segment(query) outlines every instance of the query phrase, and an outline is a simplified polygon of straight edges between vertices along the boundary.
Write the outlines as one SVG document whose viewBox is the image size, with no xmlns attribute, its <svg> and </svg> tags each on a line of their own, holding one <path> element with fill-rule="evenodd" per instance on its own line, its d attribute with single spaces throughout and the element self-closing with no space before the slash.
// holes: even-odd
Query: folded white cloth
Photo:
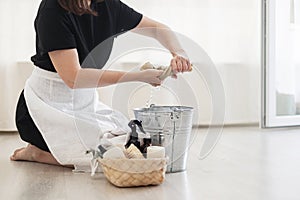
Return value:
<svg viewBox="0 0 300 200">
<path fill-rule="evenodd" d="M 96 89 L 70 89 L 62 80 L 57 73 L 46 71 L 39 68 L 35 68 L 31 76 L 26 83 L 24 94 L 29 112 L 34 122 L 41 133 L 51 152 L 60 164 L 65 165 L 74 165 L 78 168 L 90 167 L 90 162 L 93 156 L 85 153 L 86 151 L 97 147 L 101 138 L 105 137 L 111 144 L 125 143 L 126 135 L 131 130 L 127 125 L 129 121 L 123 114 L 111 108 L 98 100 L 98 95 Z"/>
</svg>

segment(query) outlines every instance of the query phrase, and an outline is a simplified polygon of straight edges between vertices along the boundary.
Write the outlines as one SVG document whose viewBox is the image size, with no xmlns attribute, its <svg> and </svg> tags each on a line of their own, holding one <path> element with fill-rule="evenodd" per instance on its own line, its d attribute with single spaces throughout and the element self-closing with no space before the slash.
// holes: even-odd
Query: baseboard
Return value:
<svg viewBox="0 0 300 200">
<path fill-rule="evenodd" d="M 193 125 L 193 128 L 206 128 L 210 127 L 214 128 L 221 127 L 227 128 L 238 127 L 260 127 L 259 124 L 260 123 L 254 122 L 252 123 L 234 123 L 230 124 L 218 125 L 217 124 L 211 125 L 207 124 Z"/>
</svg>

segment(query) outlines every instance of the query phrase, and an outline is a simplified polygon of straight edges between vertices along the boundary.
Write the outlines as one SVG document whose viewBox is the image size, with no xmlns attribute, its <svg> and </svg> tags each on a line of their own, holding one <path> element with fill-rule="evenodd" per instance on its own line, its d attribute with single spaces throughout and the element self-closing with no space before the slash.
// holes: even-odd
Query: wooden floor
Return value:
<svg viewBox="0 0 300 200">
<path fill-rule="evenodd" d="M 0 133 L 0 200 L 7 200 L 75 200 L 79 199 L 88 200 L 151 200 L 187 200 L 256 200 L 295 200 L 300 198 L 300 129 L 261 130 L 255 127 L 247 127 L 235 128 L 225 128 L 222 136 L 213 152 L 205 160 L 200 160 L 198 157 L 204 137 L 203 130 L 197 137 L 190 148 L 187 172 L 167 175 L 166 180 L 161 186 L 124 189 L 117 188 L 108 183 L 102 174 L 98 174 L 95 178 L 91 178 L 89 174 L 74 174 L 70 169 L 66 168 L 26 162 L 9 162 L 9 156 L 14 149 L 23 145 L 17 134 Z"/>
</svg>

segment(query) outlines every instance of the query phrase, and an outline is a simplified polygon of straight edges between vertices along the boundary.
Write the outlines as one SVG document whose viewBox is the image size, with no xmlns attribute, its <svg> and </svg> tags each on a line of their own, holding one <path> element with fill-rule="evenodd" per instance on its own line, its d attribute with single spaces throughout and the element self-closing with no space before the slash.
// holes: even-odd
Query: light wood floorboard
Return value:
<svg viewBox="0 0 300 200">
<path fill-rule="evenodd" d="M 121 189 L 115 187 L 108 183 L 102 174 L 97 174 L 96 178 L 91 178 L 89 174 L 75 174 L 68 168 L 47 165 L 28 162 L 9 162 L 9 156 L 14 149 L 24 145 L 16 133 L 0 133 L 0 199 L 15 200 L 75 200 L 79 199 L 94 200 L 181 200 L 287 200 L 300 200 L 300 129 L 286 129 L 262 130 L 256 127 L 233 127 L 224 129 L 222 136 L 211 154 L 203 160 L 199 159 L 200 149 L 205 137 L 205 130 L 200 128 L 198 135 L 194 139 L 189 152 L 188 170 L 183 173 L 167 174 L 166 180 L 161 186 Z"/>
</svg>

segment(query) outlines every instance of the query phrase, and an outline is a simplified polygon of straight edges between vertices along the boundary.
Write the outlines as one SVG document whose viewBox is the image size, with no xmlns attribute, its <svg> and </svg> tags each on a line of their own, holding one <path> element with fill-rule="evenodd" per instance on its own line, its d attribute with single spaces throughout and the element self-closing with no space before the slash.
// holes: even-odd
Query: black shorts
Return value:
<svg viewBox="0 0 300 200">
<path fill-rule="evenodd" d="M 28 110 L 24 96 L 24 92 L 23 90 L 19 98 L 16 111 L 16 118 L 15 118 L 18 131 L 22 140 L 31 144 L 45 151 L 50 152 L 48 147 L 40 132 L 34 123 L 28 111 Z"/>
</svg>

